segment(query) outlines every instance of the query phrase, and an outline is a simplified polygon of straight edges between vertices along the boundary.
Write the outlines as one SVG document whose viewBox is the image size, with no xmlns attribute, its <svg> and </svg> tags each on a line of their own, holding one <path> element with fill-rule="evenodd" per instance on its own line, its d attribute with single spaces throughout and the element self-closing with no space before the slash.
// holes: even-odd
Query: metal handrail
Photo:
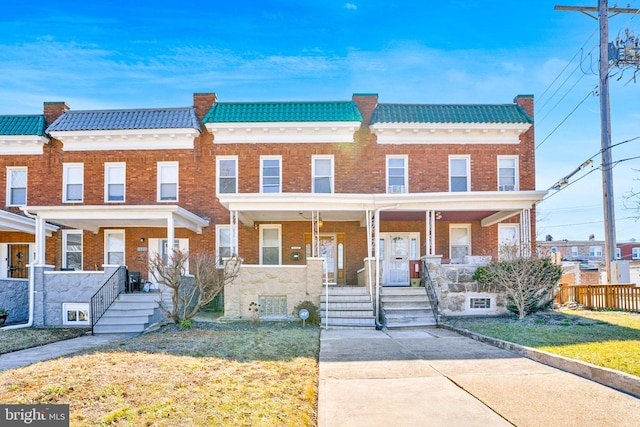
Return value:
<svg viewBox="0 0 640 427">
<path fill-rule="evenodd" d="M 428 269 L 427 263 L 423 259 L 422 266 L 422 272 L 421 283 L 424 287 L 428 297 L 430 301 L 436 324 L 438 326 L 438 304 L 439 304 L 435 288 Z"/>
<path fill-rule="evenodd" d="M 94 327 L 108 309 L 117 298 L 119 294 L 125 292 L 126 284 L 126 269 L 124 266 L 120 266 L 91 298 L 90 303 L 91 334 L 94 335 Z"/>
</svg>

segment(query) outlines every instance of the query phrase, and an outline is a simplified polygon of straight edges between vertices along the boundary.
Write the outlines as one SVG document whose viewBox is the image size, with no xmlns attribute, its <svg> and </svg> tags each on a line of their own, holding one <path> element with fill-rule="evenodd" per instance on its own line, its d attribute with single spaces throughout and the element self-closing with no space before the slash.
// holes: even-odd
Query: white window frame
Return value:
<svg viewBox="0 0 640 427">
<path fill-rule="evenodd" d="M 260 156 L 260 192 L 269 194 L 278 193 L 282 193 L 282 156 Z M 265 191 L 265 182 L 265 178 L 275 178 L 272 176 L 268 177 L 264 175 L 265 171 L 265 167 L 264 162 L 269 160 L 274 161 L 274 160 L 278 161 L 278 182 L 276 191 Z M 268 185 L 266 188 L 276 188 L 276 185 Z"/>
<path fill-rule="evenodd" d="M 238 156 L 216 156 L 216 194 L 238 194 L 239 174 L 239 167 Z M 235 161 L 235 175 L 221 175 L 221 167 L 220 165 L 222 161 Z M 235 178 L 234 192 L 220 192 L 220 179 L 230 179 Z"/>
<path fill-rule="evenodd" d="M 177 202 L 179 199 L 179 162 L 175 161 L 169 161 L 165 162 L 157 162 L 157 202 Z M 175 198 L 167 199 L 169 198 L 163 199 L 162 196 L 162 184 L 175 184 Z M 175 182 L 163 182 L 163 175 L 162 171 L 166 168 L 167 169 L 175 169 Z"/>
<path fill-rule="evenodd" d="M 121 264 L 116 265 L 126 265 L 126 237 L 125 230 L 121 229 L 108 229 L 104 231 L 104 264 L 111 265 L 109 261 L 109 236 L 118 234 L 122 235 L 123 248 L 122 255 L 123 260 Z"/>
<path fill-rule="evenodd" d="M 640 247 L 633 247 L 632 250 L 632 259 L 640 259 Z"/>
<path fill-rule="evenodd" d="M 222 268 L 224 265 L 224 261 L 229 260 L 233 253 L 232 253 L 234 246 L 232 228 L 231 224 L 216 224 L 216 244 L 215 249 L 216 257 L 218 261 L 218 268 Z M 221 230 L 227 230 L 229 234 L 229 246 L 221 246 Z M 229 247 L 230 256 L 222 256 L 220 252 L 221 247 Z"/>
<path fill-rule="evenodd" d="M 316 193 L 316 178 L 327 178 L 324 176 L 316 176 L 316 160 L 330 160 L 330 172 L 329 181 L 330 191 L 327 193 L 318 193 L 321 194 L 333 194 L 335 190 L 335 180 L 334 178 L 335 174 L 335 170 L 334 155 L 312 155 L 312 193 Z"/>
<path fill-rule="evenodd" d="M 519 156 L 497 156 L 497 175 L 498 191 L 519 191 Z M 504 189 L 505 185 L 501 185 L 500 180 L 501 179 L 500 170 L 501 170 L 500 163 L 501 160 L 513 160 L 514 164 L 513 169 L 514 176 L 514 180 L 513 189 Z"/>
<path fill-rule="evenodd" d="M 452 189 L 452 178 L 457 177 L 462 177 L 460 176 L 452 176 L 452 160 L 465 160 L 466 166 L 466 191 L 454 191 L 457 192 L 467 192 L 471 191 L 471 187 L 470 164 L 471 160 L 470 155 L 449 155 L 448 160 L 448 172 L 449 192 L 454 192 Z"/>
<path fill-rule="evenodd" d="M 589 257 L 591 258 L 595 258 L 602 257 L 603 255 L 602 250 L 602 246 L 590 246 L 589 249 Z"/>
<path fill-rule="evenodd" d="M 6 184 L 7 182 L 6 197 L 6 206 L 25 206 L 27 203 L 28 174 L 28 167 L 7 167 Z M 21 188 L 23 187 L 15 187 L 12 185 L 13 177 L 13 172 L 22 172 L 23 170 L 25 175 L 24 196 L 24 203 L 16 203 L 13 198 L 12 190 Z"/>
<path fill-rule="evenodd" d="M 261 224 L 259 227 L 259 264 L 263 266 L 263 249 L 265 248 L 263 240 L 263 236 L 264 230 L 270 229 L 271 230 L 276 229 L 278 232 L 278 264 L 269 264 L 272 265 L 282 265 L 282 224 Z M 267 246 L 270 247 L 275 247 L 273 246 Z"/>
<path fill-rule="evenodd" d="M 466 245 L 468 248 L 468 255 L 471 256 L 472 254 L 472 243 L 471 224 L 460 224 L 457 223 L 449 225 L 449 253 L 450 259 L 454 260 L 453 255 L 453 250 L 454 246 L 462 246 L 460 245 L 453 245 L 452 242 L 453 241 L 452 236 L 454 229 L 466 229 L 467 234 L 468 238 L 468 245 Z"/>
<path fill-rule="evenodd" d="M 618 260 L 622 259 L 621 250 L 621 248 L 620 247 L 616 247 L 615 254 L 615 259 L 619 259 Z"/>
<path fill-rule="evenodd" d="M 576 246 L 572 246 L 571 250 L 571 254 L 572 258 L 577 258 L 579 255 L 579 248 Z"/>
<path fill-rule="evenodd" d="M 82 270 L 83 262 L 83 243 L 84 245 L 83 236 L 83 231 L 74 229 L 73 230 L 69 229 L 70 230 L 62 230 L 62 268 L 69 268 L 67 254 L 71 252 L 75 253 L 78 251 L 68 251 L 68 247 L 67 244 L 69 235 L 80 235 L 80 270 Z"/>
<path fill-rule="evenodd" d="M 408 155 L 386 155 L 386 185 L 387 193 L 409 193 L 408 184 Z M 402 175 L 403 185 L 392 185 L 390 181 L 392 177 L 397 178 L 397 175 L 391 175 L 391 169 L 398 169 L 397 167 L 391 168 L 390 164 L 392 160 L 403 160 L 403 177 Z"/>
<path fill-rule="evenodd" d="M 104 165 L 105 169 L 104 174 L 105 179 L 104 198 L 105 203 L 122 203 L 126 201 L 126 163 L 122 162 L 116 163 L 105 163 Z M 109 186 L 111 185 L 122 185 L 122 200 L 114 200 L 110 199 Z M 122 182 L 113 182 L 112 177 L 111 171 L 116 169 L 122 169 Z"/>
<path fill-rule="evenodd" d="M 74 325 L 90 325 L 90 316 L 89 303 L 62 303 L 62 324 L 71 326 Z M 76 320 L 68 320 L 68 312 L 75 312 Z M 82 312 L 84 316 L 84 320 L 77 320 Z"/>
<path fill-rule="evenodd" d="M 84 163 L 63 163 L 63 203 L 82 203 L 84 198 L 83 196 L 84 192 Z M 68 195 L 68 185 L 80 185 L 81 189 L 80 194 L 81 194 L 80 199 L 76 200 L 69 200 Z M 81 178 L 81 182 L 70 182 L 69 176 L 70 170 L 80 169 Z"/>
</svg>

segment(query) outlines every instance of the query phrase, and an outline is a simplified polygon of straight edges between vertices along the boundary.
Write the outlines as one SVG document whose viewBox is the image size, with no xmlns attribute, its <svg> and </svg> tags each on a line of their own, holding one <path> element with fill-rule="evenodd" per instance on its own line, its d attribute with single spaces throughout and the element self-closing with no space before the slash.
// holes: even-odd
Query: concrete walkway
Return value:
<svg viewBox="0 0 640 427">
<path fill-rule="evenodd" d="M 599 384 L 463 336 L 446 329 L 430 328 L 410 331 L 340 330 L 322 330 L 321 335 L 318 427 L 355 426 L 465 426 L 598 426 L 640 426 L 640 399 Z"/>
<path fill-rule="evenodd" d="M 100 334 L 98 335 L 84 335 L 79 337 L 31 348 L 0 355 L 0 372 L 6 370 L 13 369 L 46 360 L 54 359 L 63 356 L 76 352 L 112 342 L 125 340 L 139 334 Z"/>
</svg>

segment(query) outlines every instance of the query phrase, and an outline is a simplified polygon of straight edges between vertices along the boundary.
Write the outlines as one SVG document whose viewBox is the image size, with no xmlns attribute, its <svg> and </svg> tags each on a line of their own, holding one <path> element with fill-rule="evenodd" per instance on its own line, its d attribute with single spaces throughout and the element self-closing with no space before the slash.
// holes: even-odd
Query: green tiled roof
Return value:
<svg viewBox="0 0 640 427">
<path fill-rule="evenodd" d="M 523 108 L 516 104 L 486 105 L 421 105 L 399 104 L 379 104 L 374 111 L 371 124 L 378 123 L 503 123 L 533 123 L 533 119 L 525 112 Z"/>
<path fill-rule="evenodd" d="M 343 121 L 363 121 L 360 113 L 353 101 L 340 101 L 338 102 L 266 102 L 244 103 L 215 103 L 204 118 L 202 123 L 275 122 L 320 122 Z"/>
<path fill-rule="evenodd" d="M 7 115 L 9 116 L 0 115 L 0 135 L 8 135 L 17 136 L 21 135 L 44 136 L 44 115 Z"/>
</svg>

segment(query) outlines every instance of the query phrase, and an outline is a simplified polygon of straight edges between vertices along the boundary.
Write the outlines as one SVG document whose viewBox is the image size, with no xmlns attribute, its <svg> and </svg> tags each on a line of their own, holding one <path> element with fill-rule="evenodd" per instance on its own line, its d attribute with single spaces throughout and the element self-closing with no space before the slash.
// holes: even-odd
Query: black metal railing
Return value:
<svg viewBox="0 0 640 427">
<path fill-rule="evenodd" d="M 435 287 L 431 278 L 428 268 L 427 263 L 423 260 L 422 264 L 421 285 L 424 286 L 425 290 L 430 301 L 436 324 L 437 326 L 439 322 L 438 317 L 438 300 L 437 295 L 435 291 Z"/>
<path fill-rule="evenodd" d="M 91 332 L 93 336 L 94 332 L 94 327 L 107 310 L 117 298 L 119 294 L 124 292 L 126 287 L 127 277 L 126 268 L 121 265 L 109 278 L 95 294 L 91 297 L 90 306 Z"/>
</svg>

